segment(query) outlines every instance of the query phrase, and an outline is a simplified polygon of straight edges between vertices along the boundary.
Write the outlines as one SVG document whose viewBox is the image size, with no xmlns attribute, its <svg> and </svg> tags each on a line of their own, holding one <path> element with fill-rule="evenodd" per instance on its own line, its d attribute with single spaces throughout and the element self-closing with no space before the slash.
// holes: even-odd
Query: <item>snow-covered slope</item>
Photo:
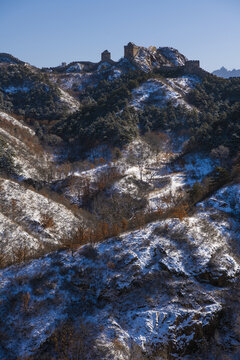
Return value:
<svg viewBox="0 0 240 360">
<path fill-rule="evenodd" d="M 196 182 L 200 182 L 213 171 L 215 167 L 219 165 L 219 161 L 210 157 L 206 154 L 200 153 L 186 154 L 179 163 L 173 161 L 181 152 L 181 146 L 185 140 L 173 133 L 168 133 L 164 135 L 164 140 L 158 140 L 163 142 L 162 147 L 157 156 L 153 153 L 148 145 L 143 141 L 138 139 L 132 142 L 125 150 L 121 159 L 115 164 L 121 171 L 122 177 L 114 182 L 109 191 L 116 194 L 124 195 L 128 194 L 139 199 L 145 197 L 146 201 L 146 206 L 148 210 L 166 209 L 174 205 L 174 203 L 183 197 L 186 191 Z M 139 163 L 139 153 L 144 153 L 145 159 Z M 98 166 L 98 173 L 105 169 Z"/>
<path fill-rule="evenodd" d="M 38 139 L 33 130 L 15 117 L 6 113 L 1 111 L 0 114 L 0 135 L 1 137 L 7 145 L 9 150 L 13 153 L 13 160 L 15 165 L 19 166 L 17 173 L 20 177 L 25 178 L 31 178 L 35 180 L 42 180 L 43 178 L 44 169 L 46 169 L 49 164 L 46 160 L 46 155 L 43 150 L 42 146 L 40 144 Z"/>
<path fill-rule="evenodd" d="M 136 67 L 132 64 L 126 59 L 120 59 L 120 61 L 116 63 L 112 64 L 106 63 L 100 63 L 95 69 L 91 69 L 91 71 L 84 71 L 84 66 L 77 65 L 66 67 L 66 71 L 60 73 L 54 72 L 49 73 L 49 77 L 52 82 L 60 87 L 64 90 L 72 90 L 82 92 L 88 87 L 97 86 L 100 81 L 104 79 L 110 81 L 112 81 L 118 78 L 123 74 L 125 74 L 130 70 L 136 70 Z"/>
<path fill-rule="evenodd" d="M 229 214 L 231 214 L 239 219 L 240 215 L 240 184 L 235 184 L 233 185 L 224 187 L 221 189 L 208 200 L 207 204 L 215 209 L 217 209 Z"/>
<path fill-rule="evenodd" d="M 144 83 L 138 88 L 133 91 L 133 100 L 130 105 L 134 106 L 136 109 L 140 109 L 144 107 L 144 105 L 152 105 L 162 107 L 166 106 L 170 100 L 175 106 L 185 106 L 186 108 L 191 110 L 192 108 L 187 102 L 184 97 L 190 90 L 194 88 L 195 84 L 200 81 L 197 77 L 193 76 L 184 76 L 182 77 L 163 80 L 155 79 L 151 79 Z"/>
<path fill-rule="evenodd" d="M 1 53 L 0 55 L 0 71 L 1 75 L 0 80 L 0 90 L 4 101 L 2 105 L 5 105 L 5 109 L 11 104 L 12 111 L 16 113 L 20 109 L 20 113 L 27 112 L 28 116 L 30 115 L 29 110 L 31 106 L 34 111 L 38 108 L 37 115 L 41 107 L 46 107 L 46 113 L 50 102 L 54 106 L 56 113 L 63 112 L 68 112 L 70 113 L 74 111 L 78 105 L 78 101 L 70 95 L 62 92 L 59 87 L 49 81 L 48 75 L 37 68 L 29 64 L 13 60 L 5 61 L 1 61 Z"/>
<path fill-rule="evenodd" d="M 231 234 L 223 231 L 228 225 L 228 219 L 215 225 L 207 215 L 200 213 L 181 222 L 175 219 L 150 224 L 141 230 L 125 234 L 118 238 L 109 240 L 92 248 L 88 244 L 73 254 L 66 252 L 50 255 L 18 268 L 14 267 L 1 271 L 0 302 L 0 312 L 5 320 L 1 324 L 4 334 L 11 337 L 11 343 L 2 339 L 1 357 L 8 355 L 9 359 L 36 353 L 41 345 L 48 339 L 63 320 L 68 318 L 68 314 L 73 313 L 76 323 L 88 324 L 88 328 L 95 328 L 93 335 L 95 345 L 85 355 L 84 359 L 102 358 L 99 354 L 100 349 L 105 349 L 105 359 L 129 359 L 133 346 L 141 353 L 157 360 L 159 355 L 169 354 L 172 358 L 181 359 L 194 344 L 201 343 L 198 333 L 208 336 L 208 329 L 214 329 L 224 305 L 222 301 L 224 293 L 240 272 L 239 259 L 232 251 L 229 241 Z M 10 310 L 8 303 L 14 303 Z M 24 303 L 27 295 L 29 301 Z"/>
<path fill-rule="evenodd" d="M 44 246 L 61 244 L 74 234 L 79 226 L 85 222 L 83 216 L 81 219 L 75 216 L 72 211 L 65 206 L 47 196 L 27 188 L 19 183 L 1 178 L 0 181 L 1 193 L 0 191 L 1 221 L 0 232 L 1 250 L 10 260 L 14 258 L 14 253 L 23 248 L 28 252 L 44 249 Z"/>
<path fill-rule="evenodd" d="M 12 116 L 4 112 L 0 111 L 0 119 L 2 123 L 5 120 L 11 124 L 13 124 L 15 127 L 20 128 L 29 133 L 29 135 L 33 135 L 32 136 L 36 133 L 34 131 Z"/>
<path fill-rule="evenodd" d="M 62 89 L 60 89 L 61 95 L 61 101 L 69 107 L 69 112 L 72 113 L 78 110 L 80 105 L 79 101 L 77 100 L 72 96 Z"/>
<path fill-rule="evenodd" d="M 160 53 L 174 65 L 177 66 L 181 66 L 185 65 L 185 63 L 187 59 L 186 57 L 178 52 L 179 51 L 175 49 L 170 47 L 160 47 L 158 50 L 159 54 Z"/>
</svg>

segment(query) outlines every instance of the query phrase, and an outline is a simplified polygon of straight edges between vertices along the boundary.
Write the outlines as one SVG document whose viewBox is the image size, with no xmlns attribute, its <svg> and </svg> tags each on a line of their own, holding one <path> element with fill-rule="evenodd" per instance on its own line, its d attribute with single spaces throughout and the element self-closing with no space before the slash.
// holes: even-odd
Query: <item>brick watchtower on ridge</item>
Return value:
<svg viewBox="0 0 240 360">
<path fill-rule="evenodd" d="M 124 46 L 124 58 L 128 58 L 126 59 L 131 60 L 137 55 L 139 48 L 139 47 L 134 44 L 135 43 L 129 42 L 128 45 Z"/>
<path fill-rule="evenodd" d="M 106 51 L 102 52 L 101 57 L 101 61 L 104 62 L 110 62 L 111 60 L 111 54 L 108 50 L 104 50 Z"/>
</svg>

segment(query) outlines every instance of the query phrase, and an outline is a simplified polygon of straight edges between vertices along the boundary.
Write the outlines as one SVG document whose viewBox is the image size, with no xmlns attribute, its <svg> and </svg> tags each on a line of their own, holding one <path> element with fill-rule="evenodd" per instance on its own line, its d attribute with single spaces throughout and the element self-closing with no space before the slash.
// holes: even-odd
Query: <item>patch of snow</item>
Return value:
<svg viewBox="0 0 240 360">
<path fill-rule="evenodd" d="M 60 243 L 63 238 L 68 236 L 77 229 L 84 220 L 80 220 L 73 215 L 72 211 L 68 209 L 63 205 L 52 200 L 32 190 L 26 188 L 20 184 L 9 180 L 1 179 L 1 192 L 0 196 L 1 208 L 2 213 L 9 218 L 8 222 L 2 222 L 2 233 L 1 240 L 4 241 L 7 239 L 6 243 L 4 247 L 4 251 L 10 253 L 15 248 L 24 244 L 28 248 L 32 248 L 34 244 L 39 247 L 45 243 L 43 242 L 49 242 L 55 244 Z M 45 215 L 52 220 L 51 226 L 45 228 L 42 224 L 42 220 Z M 15 224 L 16 228 L 14 232 L 9 231 L 12 235 L 5 239 L 5 234 L 10 230 L 9 221 L 13 223 Z M 27 231 L 28 236 L 24 235 Z"/>
<path fill-rule="evenodd" d="M 78 110 L 80 105 L 78 101 L 73 97 L 65 91 L 63 89 L 59 88 L 59 89 L 61 93 L 61 101 L 70 107 L 70 111 L 73 112 L 77 111 Z"/>
<path fill-rule="evenodd" d="M 240 184 L 234 184 L 236 185 L 232 185 L 224 187 L 219 190 L 205 202 L 205 205 L 210 206 L 216 209 L 226 213 L 236 215 L 234 216 L 240 217 Z"/>
<path fill-rule="evenodd" d="M 123 72 L 119 69 L 115 69 L 114 71 L 113 69 L 113 74 L 111 74 L 108 76 L 108 80 L 111 81 L 121 77 L 122 73 Z"/>
<path fill-rule="evenodd" d="M 196 83 L 197 85 L 200 81 L 200 79 L 196 76 L 192 75 L 194 76 L 183 76 L 176 78 L 170 78 L 166 79 L 167 82 L 172 88 L 182 92 L 185 94 L 189 93 L 190 91 L 196 87 Z"/>
<path fill-rule="evenodd" d="M 23 125 L 20 121 L 16 119 L 12 116 L 9 115 L 4 112 L 0 111 L 0 122 L 2 117 L 5 121 L 6 120 L 11 123 L 15 126 L 23 129 L 31 135 L 35 135 L 35 132 L 27 126 Z M 0 124 L 1 126 L 1 122 Z"/>
<path fill-rule="evenodd" d="M 132 91 L 133 97 L 133 101 L 129 104 L 136 109 L 142 109 L 146 105 L 153 105 L 161 107 L 165 107 L 170 100 L 174 106 L 185 106 L 187 109 L 192 110 L 192 108 L 185 100 L 180 92 L 176 90 L 176 86 L 174 87 L 159 80 L 153 79 L 149 79 L 149 80 L 136 89 Z"/>
<path fill-rule="evenodd" d="M 185 65 L 185 61 L 188 60 L 175 49 L 170 47 L 160 47 L 158 50 L 160 51 L 162 55 L 166 57 L 168 60 L 176 66 L 181 66 Z"/>
<path fill-rule="evenodd" d="M 77 86 L 79 90 L 79 91 L 84 90 L 87 86 L 92 85 L 94 86 L 96 82 L 95 75 L 92 73 L 68 73 L 64 74 L 60 74 L 58 75 L 54 74 L 50 74 L 50 80 L 54 83 L 56 84 L 64 90 L 67 90 L 72 89 L 73 86 Z"/>
<path fill-rule="evenodd" d="M 84 66 L 84 65 L 80 63 L 77 63 L 67 68 L 66 72 L 81 72 L 83 70 Z"/>
<path fill-rule="evenodd" d="M 30 90 L 31 89 L 27 86 L 10 86 L 8 87 L 3 89 L 3 91 L 7 93 L 14 94 L 20 92 L 29 92 Z"/>
</svg>

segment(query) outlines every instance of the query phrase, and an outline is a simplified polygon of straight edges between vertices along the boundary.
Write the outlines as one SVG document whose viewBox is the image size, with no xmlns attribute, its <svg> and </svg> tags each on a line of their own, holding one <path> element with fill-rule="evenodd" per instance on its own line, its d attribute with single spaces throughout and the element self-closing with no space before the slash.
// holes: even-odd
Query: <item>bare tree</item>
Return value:
<svg viewBox="0 0 240 360">
<path fill-rule="evenodd" d="M 229 148 L 222 145 L 221 144 L 218 148 L 212 149 L 211 154 L 212 157 L 218 159 L 219 159 L 221 166 L 225 166 L 226 164 L 226 162 L 229 156 Z"/>
<path fill-rule="evenodd" d="M 144 136 L 144 139 L 146 142 L 150 147 L 152 152 L 154 153 L 156 161 L 158 160 L 158 156 L 161 151 L 168 151 L 170 148 L 170 139 L 168 135 L 162 132 L 152 132 L 148 131 Z"/>
<path fill-rule="evenodd" d="M 130 147 L 127 159 L 130 164 L 134 166 L 134 165 L 138 167 L 140 176 L 140 179 L 143 180 L 143 173 L 146 166 L 148 162 L 149 156 L 150 158 L 151 153 L 149 145 L 144 142 L 139 142 L 133 146 Z"/>
</svg>

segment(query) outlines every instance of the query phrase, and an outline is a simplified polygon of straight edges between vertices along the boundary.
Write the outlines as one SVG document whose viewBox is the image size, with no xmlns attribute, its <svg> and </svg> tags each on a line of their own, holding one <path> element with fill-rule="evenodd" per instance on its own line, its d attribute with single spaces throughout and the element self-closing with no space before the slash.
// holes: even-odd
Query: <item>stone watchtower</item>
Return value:
<svg viewBox="0 0 240 360">
<path fill-rule="evenodd" d="M 132 60 L 137 54 L 139 49 L 140 48 L 131 42 L 129 42 L 128 45 L 124 46 L 124 57 L 130 60 Z"/>
<path fill-rule="evenodd" d="M 103 62 L 107 62 L 111 61 L 111 54 L 108 50 L 104 50 L 106 51 L 102 52 L 101 57 L 101 61 Z"/>
<path fill-rule="evenodd" d="M 185 70 L 190 72 L 194 72 L 194 70 L 196 70 L 200 68 L 200 61 L 196 60 L 192 60 L 190 61 L 186 61 L 185 66 Z"/>
</svg>

